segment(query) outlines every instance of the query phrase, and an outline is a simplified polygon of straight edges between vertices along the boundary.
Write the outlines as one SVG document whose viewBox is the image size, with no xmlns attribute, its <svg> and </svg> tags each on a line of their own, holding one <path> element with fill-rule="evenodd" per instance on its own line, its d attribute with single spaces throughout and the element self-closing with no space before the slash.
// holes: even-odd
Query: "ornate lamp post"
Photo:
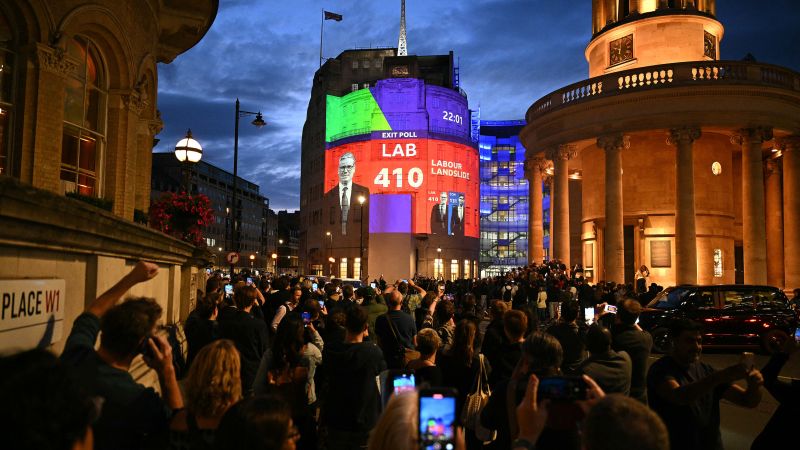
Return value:
<svg viewBox="0 0 800 450">
<path fill-rule="evenodd" d="M 183 187 L 186 193 L 191 194 L 191 165 L 200 161 L 202 157 L 202 148 L 198 141 L 194 140 L 192 134 L 191 129 L 188 129 L 185 137 L 176 144 L 174 152 L 177 159 L 183 166 Z"/>
</svg>

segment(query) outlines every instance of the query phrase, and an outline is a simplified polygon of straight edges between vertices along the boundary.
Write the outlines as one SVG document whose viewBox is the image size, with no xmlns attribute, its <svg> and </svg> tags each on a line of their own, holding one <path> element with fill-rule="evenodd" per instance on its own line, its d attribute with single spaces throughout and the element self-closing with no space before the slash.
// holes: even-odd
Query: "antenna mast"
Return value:
<svg viewBox="0 0 800 450">
<path fill-rule="evenodd" d="M 398 47 L 398 56 L 407 56 L 406 28 L 405 11 L 405 0 L 401 0 L 401 10 L 400 27 L 400 31 Z"/>
</svg>

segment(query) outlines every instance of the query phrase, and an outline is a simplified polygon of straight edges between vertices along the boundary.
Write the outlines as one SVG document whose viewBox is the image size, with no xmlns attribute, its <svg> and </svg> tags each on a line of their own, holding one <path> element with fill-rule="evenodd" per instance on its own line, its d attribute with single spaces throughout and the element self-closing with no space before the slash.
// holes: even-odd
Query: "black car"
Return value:
<svg viewBox="0 0 800 450">
<path fill-rule="evenodd" d="M 671 320 L 685 318 L 699 322 L 703 327 L 703 346 L 712 347 L 745 348 L 760 348 L 769 353 L 778 349 L 785 339 L 793 338 L 798 325 L 798 315 L 791 307 L 787 298 L 780 289 L 768 286 L 748 285 L 681 285 L 668 288 L 658 294 L 647 306 L 640 316 L 639 325 L 653 336 L 654 350 L 658 352 L 664 352 L 668 350 L 670 339 L 668 330 Z"/>
</svg>

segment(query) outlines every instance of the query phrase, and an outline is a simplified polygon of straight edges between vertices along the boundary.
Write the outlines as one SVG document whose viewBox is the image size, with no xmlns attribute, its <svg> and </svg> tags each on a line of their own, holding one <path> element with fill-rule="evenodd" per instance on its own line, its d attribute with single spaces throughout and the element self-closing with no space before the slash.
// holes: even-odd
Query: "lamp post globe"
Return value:
<svg viewBox="0 0 800 450">
<path fill-rule="evenodd" d="M 191 165 L 200 161 L 202 157 L 202 147 L 197 140 L 194 139 L 192 135 L 191 129 L 188 129 L 185 137 L 178 141 L 175 147 L 174 153 L 179 162 L 182 164 L 183 178 L 184 178 L 183 187 L 187 193 L 191 191 Z"/>
</svg>

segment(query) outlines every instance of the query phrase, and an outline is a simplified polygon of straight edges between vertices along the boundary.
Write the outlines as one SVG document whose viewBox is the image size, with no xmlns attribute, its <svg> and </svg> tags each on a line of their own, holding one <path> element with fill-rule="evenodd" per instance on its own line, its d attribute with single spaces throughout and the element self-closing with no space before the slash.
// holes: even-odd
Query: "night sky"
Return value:
<svg viewBox="0 0 800 450">
<path fill-rule="evenodd" d="M 343 22 L 325 21 L 324 57 L 333 58 L 346 49 L 358 47 L 397 46 L 400 0 L 286 1 L 268 0 L 222 0 L 215 22 L 201 42 L 168 65 L 160 65 L 158 105 L 165 125 L 155 152 L 171 151 L 189 127 L 204 149 L 203 160 L 232 172 L 233 160 L 234 101 L 238 96 L 243 110 L 262 111 L 268 126 L 258 129 L 249 124 L 253 117 L 243 119 L 240 125 L 239 148 L 239 175 L 260 185 L 262 194 L 270 199 L 273 210 L 299 208 L 301 135 L 314 72 L 318 69 L 321 9 L 344 15 Z M 566 85 L 588 77 L 588 66 L 583 55 L 591 34 L 591 0 L 407 0 L 408 53 L 422 55 L 446 54 L 452 49 L 460 68 L 461 86 L 469 95 L 470 109 L 480 107 L 483 120 L 522 119 L 528 107 L 541 96 Z M 718 0 L 717 17 L 726 28 L 721 45 L 721 59 L 740 60 L 749 52 L 760 62 L 778 64 L 800 72 L 800 0 Z"/>
</svg>

